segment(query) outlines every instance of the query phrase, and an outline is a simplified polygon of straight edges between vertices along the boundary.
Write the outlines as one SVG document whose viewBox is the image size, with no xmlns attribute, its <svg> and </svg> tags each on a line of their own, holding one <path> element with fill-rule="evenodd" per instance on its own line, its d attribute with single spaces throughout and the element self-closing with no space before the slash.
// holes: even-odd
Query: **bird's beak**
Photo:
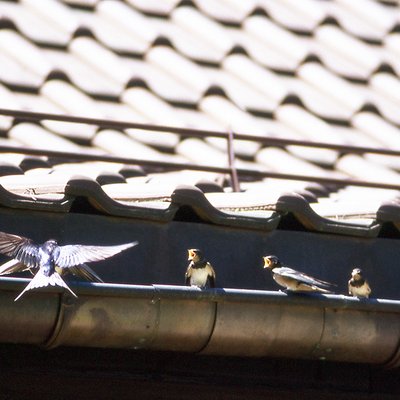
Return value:
<svg viewBox="0 0 400 400">
<path fill-rule="evenodd" d="M 263 268 L 265 269 L 270 267 L 271 263 L 270 259 L 267 257 L 263 257 L 264 263 L 264 264 Z"/>
</svg>

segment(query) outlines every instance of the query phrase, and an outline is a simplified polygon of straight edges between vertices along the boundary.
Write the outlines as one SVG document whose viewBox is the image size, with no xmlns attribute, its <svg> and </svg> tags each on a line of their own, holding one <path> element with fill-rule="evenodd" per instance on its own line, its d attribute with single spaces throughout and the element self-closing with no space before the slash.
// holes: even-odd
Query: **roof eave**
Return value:
<svg viewBox="0 0 400 400">
<path fill-rule="evenodd" d="M 78 283 L 74 285 L 79 295 L 77 299 L 51 288 L 28 294 L 16 303 L 14 299 L 28 279 L 0 278 L 0 342 L 39 345 L 49 348 L 60 346 L 75 346 L 180 351 L 216 355 L 262 357 L 281 357 L 367 363 L 397 367 L 400 362 L 399 338 L 400 326 L 400 301 L 378 299 L 360 300 L 340 295 L 289 295 L 279 292 L 233 289 L 221 289 L 205 290 L 181 286 L 153 285 L 149 286 Z"/>
</svg>

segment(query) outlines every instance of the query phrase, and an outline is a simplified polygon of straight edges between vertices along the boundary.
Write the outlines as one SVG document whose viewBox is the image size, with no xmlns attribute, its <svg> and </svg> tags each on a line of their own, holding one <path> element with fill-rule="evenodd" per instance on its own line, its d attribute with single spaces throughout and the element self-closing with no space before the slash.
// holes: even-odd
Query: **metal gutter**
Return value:
<svg viewBox="0 0 400 400">
<path fill-rule="evenodd" d="M 50 348 L 61 346 L 76 346 L 177 351 L 232 356 L 267 357 L 282 357 L 368 363 L 396 367 L 400 365 L 400 301 L 380 299 L 360 300 L 340 295 L 290 295 L 279 292 L 252 290 L 230 289 L 201 290 L 189 287 L 156 285 L 146 286 L 111 284 L 76 283 L 71 285 L 80 297 L 75 299 L 55 288 L 49 288 L 29 294 L 18 302 L 14 302 L 15 295 L 27 284 L 28 279 L 12 278 L 0 278 L 0 342 L 7 343 L 34 344 Z"/>
</svg>

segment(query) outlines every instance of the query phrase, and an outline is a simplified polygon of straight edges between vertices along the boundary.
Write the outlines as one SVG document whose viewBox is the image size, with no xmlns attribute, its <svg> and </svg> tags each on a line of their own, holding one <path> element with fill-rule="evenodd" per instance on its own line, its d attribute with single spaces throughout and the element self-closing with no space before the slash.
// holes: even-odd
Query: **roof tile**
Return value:
<svg viewBox="0 0 400 400">
<path fill-rule="evenodd" d="M 372 89 L 375 89 L 383 95 L 387 97 L 392 101 L 398 103 L 400 100 L 400 84 L 399 79 L 395 76 L 391 74 L 387 73 L 377 73 L 371 77 L 369 82 Z"/>
<path fill-rule="evenodd" d="M 198 100 L 211 84 L 210 80 L 205 72 L 203 68 L 201 68 L 193 62 L 182 56 L 172 49 L 165 46 L 155 46 L 146 55 L 146 60 L 168 74 L 173 76 L 176 80 L 182 82 L 187 87 L 193 90 L 196 95 L 196 100 Z"/>
<path fill-rule="evenodd" d="M 393 183 L 395 184 L 399 182 L 400 174 L 390 169 L 376 163 L 371 162 L 360 156 L 348 154 L 342 157 L 337 161 L 336 166 L 337 169 L 344 172 L 353 177 L 363 179 L 367 179 L 378 182 Z"/>
<path fill-rule="evenodd" d="M 8 133 L 9 137 L 28 147 L 31 147 L 50 150 L 58 148 L 64 150 L 62 151 L 81 152 L 86 151 L 86 149 L 45 129 L 36 124 L 30 123 L 21 123 L 14 126 Z"/>
<path fill-rule="evenodd" d="M 329 124 L 307 112 L 307 111 L 297 106 L 288 104 L 282 106 L 277 109 L 275 114 L 277 119 L 299 133 L 305 139 L 317 141 L 325 141 L 331 143 L 343 143 L 341 138 L 335 135 L 335 131 Z M 337 152 L 333 150 L 323 149 L 300 148 L 295 146 L 290 146 L 289 148 L 291 152 L 299 155 L 310 161 L 313 161 L 319 164 L 333 164 L 338 156 Z"/>
<path fill-rule="evenodd" d="M 251 16 L 246 19 L 243 24 L 244 30 L 276 50 L 287 58 L 299 63 L 306 58 L 309 51 L 308 47 L 304 41 L 300 40 L 297 36 L 282 28 L 265 17 L 256 15 L 257 16 Z"/>
<path fill-rule="evenodd" d="M 143 12 L 159 15 L 168 16 L 171 11 L 173 10 L 180 0 L 127 0 L 127 2 L 139 10 Z"/>
<path fill-rule="evenodd" d="M 69 43 L 69 50 L 81 60 L 90 66 L 94 70 L 101 74 L 106 79 L 115 86 L 115 92 L 122 91 L 132 76 L 132 72 L 127 65 L 121 62 L 116 54 L 102 46 L 96 40 L 86 37 L 78 37 Z"/>
<path fill-rule="evenodd" d="M 4 185 L 0 190 L 0 202 L 3 206 L 66 212 L 79 206 L 76 197 L 85 198 L 96 213 L 163 221 L 184 219 L 189 209 L 201 220 L 214 224 L 266 230 L 274 229 L 292 214 L 309 230 L 376 237 L 381 225 L 377 218 L 393 218 L 395 208 L 384 207 L 397 192 L 372 189 L 339 188 L 334 179 L 345 177 L 398 184 L 400 167 L 398 157 L 380 154 L 353 155 L 351 149 L 339 150 L 286 144 L 282 147 L 254 140 L 234 140 L 235 167 L 249 172 L 234 190 L 229 172 L 191 171 L 190 163 L 228 168 L 227 138 L 173 132 L 173 127 L 206 129 L 252 135 L 267 137 L 398 149 L 399 128 L 398 101 L 399 42 L 397 32 L 398 6 L 389 8 L 383 2 L 338 0 L 328 2 L 284 0 L 279 2 L 268 0 L 210 2 L 145 1 L 83 0 L 47 1 L 22 0 L 18 2 L 0 1 L 0 13 L 3 17 L 0 32 L 0 107 L 171 126 L 171 132 L 125 127 L 103 129 L 100 123 L 80 124 L 46 120 L 36 123 L 11 117 L 0 117 L 1 146 L 16 145 L 82 153 L 188 164 L 183 171 L 132 165 L 36 156 L 2 153 L 0 169 Z M 280 179 L 279 173 L 330 179 L 332 183 L 323 185 L 300 180 Z M 278 174 L 273 178 L 256 176 L 256 172 Z"/>
<path fill-rule="evenodd" d="M 291 0 L 276 1 L 270 0 L 264 0 L 259 2 L 259 5 L 263 7 L 273 19 L 277 21 L 277 22 L 290 30 L 310 33 L 325 17 L 325 12 L 323 7 L 311 0 L 302 1 L 301 6 L 298 2 Z"/>
<path fill-rule="evenodd" d="M 98 132 L 91 142 L 96 146 L 106 151 L 111 154 L 117 155 L 121 157 L 130 157 L 138 159 L 160 160 L 171 161 L 173 160 L 177 162 L 182 161 L 186 161 L 181 157 L 175 156 L 160 152 L 140 142 L 129 136 L 115 130 L 105 129 Z"/>
<path fill-rule="evenodd" d="M 365 134 L 372 138 L 383 146 L 391 148 L 399 148 L 399 141 L 400 129 L 386 121 L 380 116 L 370 112 L 361 112 L 354 115 L 351 121 L 353 126 L 357 128 Z"/>
<path fill-rule="evenodd" d="M 164 101 L 147 90 L 139 87 L 133 87 L 124 91 L 120 99 L 126 104 L 134 109 L 134 111 L 144 116 L 148 121 L 162 125 L 168 125 L 177 127 L 181 127 L 185 125 L 184 121 L 174 112 L 174 108 Z"/>
<path fill-rule="evenodd" d="M 35 45 L 24 38 L 14 31 L 8 29 L 4 29 L 0 31 L 0 49 L 2 65 L 1 79 L 11 84 L 30 87 L 37 88 L 45 78 L 52 71 L 52 65 L 46 57 Z"/>
<path fill-rule="evenodd" d="M 225 55 L 217 48 L 212 46 L 205 40 L 188 27 L 183 25 L 179 25 L 172 20 L 160 19 L 153 20 L 153 24 L 159 33 L 159 37 L 168 38 L 169 43 L 178 51 L 190 59 L 205 64 L 219 64 Z"/>
<path fill-rule="evenodd" d="M 204 13 L 208 15 L 214 19 L 226 23 L 235 24 L 239 24 L 241 21 L 242 15 L 237 8 L 232 7 L 232 5 L 225 1 L 223 2 L 216 2 L 212 0 L 203 0 L 199 1 L 195 1 L 196 7 Z"/>
<path fill-rule="evenodd" d="M 352 0 L 337 0 L 341 5 L 359 18 L 365 21 L 365 23 L 371 26 L 380 31 L 382 35 L 390 31 L 393 27 L 399 20 L 399 16 L 397 13 L 378 2 L 370 0 L 359 0 L 356 5 Z"/>
<path fill-rule="evenodd" d="M 67 42 L 70 36 L 77 29 L 79 24 L 73 12 L 61 2 L 53 0 L 43 0 L 40 2 L 33 0 L 21 0 L 21 2 L 25 7 L 44 21 L 46 21 L 51 27 L 56 29 L 56 36 L 64 38 L 63 45 Z M 49 36 L 50 41 L 55 40 L 50 37 Z M 41 28 L 44 23 L 40 23 Z"/>
<path fill-rule="evenodd" d="M 336 75 L 329 71 L 321 65 L 317 63 L 307 63 L 298 68 L 298 76 L 322 93 L 320 94 L 327 96 L 337 102 L 348 110 L 348 116 L 360 109 L 366 101 L 363 90 L 359 88 L 356 84 L 351 83 Z"/>
<path fill-rule="evenodd" d="M 221 25 L 217 22 L 203 14 L 193 7 L 182 6 L 176 8 L 171 14 L 172 21 L 176 23 L 177 25 L 199 37 L 210 46 L 217 50 L 223 55 L 227 54 L 234 46 L 235 44 L 232 37 L 230 36 L 228 31 Z M 216 8 L 223 3 L 219 2 L 216 4 Z"/>
<path fill-rule="evenodd" d="M 261 92 L 264 95 L 268 97 L 277 104 L 282 101 L 288 92 L 283 81 L 277 75 L 262 67 L 246 56 L 239 54 L 234 54 L 225 58 L 223 62 L 223 68 L 244 81 L 254 89 Z"/>
<path fill-rule="evenodd" d="M 322 25 L 314 32 L 316 40 L 321 44 L 346 59 L 363 69 L 363 74 L 366 78 L 374 71 L 379 68 L 382 61 L 380 50 L 377 46 L 369 45 L 344 32 L 337 27 L 330 25 Z"/>
<path fill-rule="evenodd" d="M 12 3 L 2 2 L 0 5 L 0 15 L 13 21 L 19 32 L 23 33 L 27 37 L 38 43 L 56 46 L 65 46 L 68 42 L 70 38 L 70 33 L 53 24 L 39 13 L 35 12 L 35 9 L 26 5 L 19 3 Z M 69 19 L 65 20 L 67 24 L 70 19 Z"/>
</svg>

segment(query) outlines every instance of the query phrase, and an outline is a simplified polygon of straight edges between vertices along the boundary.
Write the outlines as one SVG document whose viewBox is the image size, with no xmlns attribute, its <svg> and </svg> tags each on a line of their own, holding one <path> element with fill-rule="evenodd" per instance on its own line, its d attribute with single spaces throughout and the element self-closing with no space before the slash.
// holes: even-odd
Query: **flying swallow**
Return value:
<svg viewBox="0 0 400 400">
<path fill-rule="evenodd" d="M 92 282 L 105 283 L 87 264 L 81 264 L 66 269 L 62 269 L 57 266 L 55 268 L 58 273 L 62 276 L 66 275 L 69 273 Z M 13 259 L 5 263 L 0 266 L 0 275 L 5 275 L 14 273 L 19 272 L 30 271 L 31 275 L 35 275 L 33 268 L 28 267 L 24 264 L 18 260 Z"/>
<path fill-rule="evenodd" d="M 211 288 L 215 288 L 215 283 L 216 275 L 214 270 L 212 266 L 204 257 L 200 249 L 188 249 L 188 259 L 190 262 L 185 274 L 185 284 L 188 286 L 197 286 L 201 288 L 204 288 L 208 286 Z"/>
<path fill-rule="evenodd" d="M 75 293 L 70 289 L 61 276 L 64 272 L 69 272 L 89 280 L 97 282 L 102 281 L 100 277 L 90 268 L 84 263 L 103 260 L 113 256 L 123 251 L 136 245 L 139 242 L 134 242 L 113 246 L 70 245 L 60 246 L 55 240 L 51 239 L 40 245 L 34 243 L 31 239 L 16 235 L 0 232 L 0 253 L 8 256 L 14 259 L 3 265 L 0 269 L 0 274 L 5 274 L 19 271 L 28 270 L 35 274 L 31 281 L 19 295 L 15 300 L 16 301 L 27 291 L 35 288 L 44 287 L 49 285 L 62 287 L 66 289 L 73 295 L 77 297 Z"/>
<path fill-rule="evenodd" d="M 264 268 L 270 269 L 274 280 L 281 286 L 286 288 L 286 290 L 297 292 L 311 292 L 332 293 L 332 292 L 318 286 L 323 286 L 328 287 L 334 285 L 332 284 L 312 277 L 281 264 L 280 260 L 275 255 L 271 255 L 263 257 L 264 263 Z"/>
<path fill-rule="evenodd" d="M 368 298 L 371 292 L 371 289 L 368 283 L 363 276 L 362 271 L 360 268 L 354 268 L 351 273 L 351 278 L 348 282 L 348 290 L 349 294 L 355 297 L 362 298 Z"/>
</svg>

